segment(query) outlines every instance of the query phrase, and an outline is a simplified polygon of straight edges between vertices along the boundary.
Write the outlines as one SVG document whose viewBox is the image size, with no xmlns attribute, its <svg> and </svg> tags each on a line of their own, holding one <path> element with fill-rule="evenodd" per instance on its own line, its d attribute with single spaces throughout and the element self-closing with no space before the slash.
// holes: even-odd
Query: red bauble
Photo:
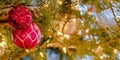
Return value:
<svg viewBox="0 0 120 60">
<path fill-rule="evenodd" d="M 13 40 L 16 46 L 23 49 L 29 49 L 33 48 L 37 46 L 41 37 L 40 31 L 38 27 L 35 23 L 31 23 L 30 26 L 24 29 L 18 30 L 20 29 L 14 29 L 12 33 L 13 33 Z"/>
<path fill-rule="evenodd" d="M 17 5 L 19 6 L 14 7 L 9 11 L 8 16 L 8 23 L 14 28 L 24 28 L 28 26 L 32 23 L 32 17 L 29 10 L 25 7 L 21 5 Z"/>
</svg>

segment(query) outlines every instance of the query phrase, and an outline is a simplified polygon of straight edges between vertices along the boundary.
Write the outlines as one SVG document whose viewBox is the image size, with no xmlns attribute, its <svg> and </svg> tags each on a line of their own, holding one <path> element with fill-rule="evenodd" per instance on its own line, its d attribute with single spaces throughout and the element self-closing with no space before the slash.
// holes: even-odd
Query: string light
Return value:
<svg viewBox="0 0 120 60">
<path fill-rule="evenodd" d="M 63 33 L 59 31 L 58 30 L 57 35 L 63 35 Z"/>
<path fill-rule="evenodd" d="M 101 56 L 100 55 L 100 59 L 103 59 L 105 57 Z"/>
<path fill-rule="evenodd" d="M 45 4 L 44 7 L 48 7 L 49 5 L 50 4 Z"/>
<path fill-rule="evenodd" d="M 71 37 L 67 34 L 64 34 L 64 36 L 67 40 L 68 39 Z"/>
<path fill-rule="evenodd" d="M 44 7 L 48 7 L 50 4 L 50 2 L 47 3 L 46 4 L 45 2 Z"/>
<path fill-rule="evenodd" d="M 86 31 L 88 34 L 89 30 L 89 29 L 87 29 Z"/>
<path fill-rule="evenodd" d="M 82 35 L 82 31 L 80 29 L 78 32 L 78 35 Z"/>
<path fill-rule="evenodd" d="M 45 42 L 49 43 L 50 41 L 50 39 Z"/>
<path fill-rule="evenodd" d="M 62 2 L 62 1 L 58 0 L 58 2 L 61 6 Z"/>
<path fill-rule="evenodd" d="M 66 19 L 68 17 L 68 13 L 67 15 L 66 13 L 64 18 Z"/>
<path fill-rule="evenodd" d="M 116 49 L 115 49 L 112 51 L 116 54 L 118 54 L 120 52 Z"/>
<path fill-rule="evenodd" d="M 97 51 L 103 50 L 104 49 L 100 46 L 98 46 Z"/>
<path fill-rule="evenodd" d="M 6 46 L 6 42 L 4 41 L 3 40 L 0 44 L 0 46 L 5 47 Z"/>
<path fill-rule="evenodd" d="M 103 48 L 100 46 L 99 46 L 95 49 L 91 51 L 95 52 L 96 54 L 100 54 L 102 52 Z"/>
<path fill-rule="evenodd" d="M 64 53 L 66 53 L 66 47 L 64 47 L 63 50 Z"/>
<path fill-rule="evenodd" d="M 5 47 L 4 46 L 1 42 L 0 45 L 1 47 Z"/>
<path fill-rule="evenodd" d="M 100 59 L 107 58 L 111 57 L 110 56 L 105 54 L 102 54 L 100 57 Z"/>
<path fill-rule="evenodd" d="M 29 50 L 24 50 L 27 52 L 29 52 Z"/>
<path fill-rule="evenodd" d="M 41 52 L 40 51 L 40 56 L 43 57 L 44 57 L 43 53 Z"/>
<path fill-rule="evenodd" d="M 76 23 L 76 19 L 75 18 L 72 19 L 74 23 L 75 21 Z"/>
<path fill-rule="evenodd" d="M 5 45 L 7 43 L 4 41 L 2 41 L 2 44 Z"/>
<path fill-rule="evenodd" d="M 96 44 L 99 44 L 100 42 L 100 40 L 96 41 Z"/>
</svg>

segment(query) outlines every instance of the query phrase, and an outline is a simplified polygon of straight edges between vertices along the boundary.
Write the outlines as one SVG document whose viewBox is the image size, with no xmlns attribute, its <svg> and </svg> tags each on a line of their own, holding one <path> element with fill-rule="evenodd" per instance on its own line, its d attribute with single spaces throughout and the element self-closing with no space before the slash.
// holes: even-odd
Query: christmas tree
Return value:
<svg viewBox="0 0 120 60">
<path fill-rule="evenodd" d="M 120 0 L 1 0 L 0 3 L 0 60 L 119 60 L 120 58 L 120 26 L 119 28 L 120 22 Z M 28 42 L 31 39 L 36 41 L 38 42 L 34 44 L 32 41 L 31 46 L 30 48 L 29 43 L 31 42 L 19 43 L 15 43 L 19 41 L 19 39 L 15 38 L 17 36 L 14 34 L 18 34 L 21 31 L 21 29 L 22 28 L 26 28 L 26 30 L 22 30 L 26 36 L 28 36 L 26 33 L 27 30 L 33 30 L 33 31 L 29 37 L 30 39 L 27 39 Z M 9 12 L 16 6 L 20 5 L 25 7 L 20 7 L 17 9 L 21 10 L 17 13 L 13 12 Z M 18 19 L 20 19 L 18 21 L 22 21 L 23 22 L 20 22 L 17 24 L 16 23 L 13 18 Z M 25 16 L 29 17 L 30 21 L 28 22 L 26 18 L 24 18 Z M 20 30 L 20 31 L 14 32 L 12 30 L 16 29 Z M 36 37 L 37 35 L 38 39 L 34 39 L 30 38 L 30 37 Z M 32 27 L 28 28 L 24 27 L 28 25 Z M 24 47 L 20 44 L 26 44 L 25 47 Z M 22 11 L 24 8 L 27 13 Z M 21 18 L 20 13 L 23 14 Z M 15 25 L 13 25 L 9 23 L 12 23 L 17 25 Z M 12 15 L 12 18 L 8 17 Z M 31 19 L 33 23 L 31 23 Z M 31 16 L 27 16 L 30 15 L 31 13 Z M 22 19 L 23 17 L 23 21 L 22 20 Z M 35 33 L 36 35 L 33 34 Z"/>
</svg>

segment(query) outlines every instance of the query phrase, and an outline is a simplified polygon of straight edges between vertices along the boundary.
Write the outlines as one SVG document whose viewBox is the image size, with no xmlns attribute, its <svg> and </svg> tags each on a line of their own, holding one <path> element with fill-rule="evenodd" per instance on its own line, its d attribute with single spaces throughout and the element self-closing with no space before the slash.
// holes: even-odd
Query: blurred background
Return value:
<svg viewBox="0 0 120 60">
<path fill-rule="evenodd" d="M 0 3 L 0 60 L 2 59 L 3 60 L 119 60 L 120 58 L 120 11 L 120 0 L 1 0 Z M 9 25 L 7 19 L 8 21 L 8 13 L 11 8 L 18 5 L 20 4 L 28 8 L 29 9 L 32 16 L 33 21 L 38 25 L 41 31 L 42 37 L 39 44 L 36 48 L 30 49 L 21 49 L 15 46 L 12 36 L 12 29 Z"/>
</svg>

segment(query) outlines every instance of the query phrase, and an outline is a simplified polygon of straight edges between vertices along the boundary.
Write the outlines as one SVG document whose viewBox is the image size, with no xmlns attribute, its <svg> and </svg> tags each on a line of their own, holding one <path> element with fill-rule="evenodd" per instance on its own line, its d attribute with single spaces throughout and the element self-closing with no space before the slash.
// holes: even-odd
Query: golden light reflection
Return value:
<svg viewBox="0 0 120 60">
<path fill-rule="evenodd" d="M 100 59 L 103 59 L 103 56 L 100 56 Z"/>
<path fill-rule="evenodd" d="M 27 52 L 29 52 L 29 50 L 24 50 Z"/>
<path fill-rule="evenodd" d="M 64 34 L 64 36 L 67 40 L 68 39 L 71 37 L 67 34 Z"/>
<path fill-rule="evenodd" d="M 0 46 L 4 47 L 5 49 L 6 44 L 5 40 L 4 42 L 3 40 L 0 44 Z"/>
<path fill-rule="evenodd" d="M 50 2 L 46 3 L 45 2 L 44 7 L 49 7 L 50 3 Z"/>
<path fill-rule="evenodd" d="M 100 46 L 99 46 L 95 49 L 91 51 L 96 52 L 94 53 L 98 54 L 102 53 L 103 48 Z"/>
<path fill-rule="evenodd" d="M 58 2 L 61 6 L 62 2 L 61 0 L 58 0 Z"/>
<path fill-rule="evenodd" d="M 87 34 L 89 31 L 89 29 L 86 29 Z"/>
<path fill-rule="evenodd" d="M 73 18 L 73 22 L 76 22 L 76 18 Z"/>
<path fill-rule="evenodd" d="M 4 41 L 1 42 L 3 43 L 1 44 L 6 45 L 6 42 Z"/>
<path fill-rule="evenodd" d="M 112 51 L 116 54 L 118 54 L 120 52 L 116 49 L 115 49 Z"/>
<path fill-rule="evenodd" d="M 50 41 L 50 39 L 45 42 L 49 43 Z"/>
<path fill-rule="evenodd" d="M 59 31 L 58 30 L 57 35 L 63 35 L 63 33 Z"/>
<path fill-rule="evenodd" d="M 66 47 L 64 47 L 63 50 L 64 53 L 66 53 Z"/>
<path fill-rule="evenodd" d="M 78 35 L 81 35 L 82 33 L 82 31 L 80 29 L 78 32 Z"/>
<path fill-rule="evenodd" d="M 40 51 L 40 56 L 43 57 L 44 57 L 43 53 L 41 52 Z"/>
<path fill-rule="evenodd" d="M 100 57 L 100 59 L 109 58 L 110 56 L 106 54 L 102 54 Z"/>
<path fill-rule="evenodd" d="M 64 18 L 67 19 L 68 18 L 68 14 L 65 14 Z"/>
<path fill-rule="evenodd" d="M 1 47 L 5 47 L 4 46 L 1 42 L 0 45 Z"/>
</svg>

